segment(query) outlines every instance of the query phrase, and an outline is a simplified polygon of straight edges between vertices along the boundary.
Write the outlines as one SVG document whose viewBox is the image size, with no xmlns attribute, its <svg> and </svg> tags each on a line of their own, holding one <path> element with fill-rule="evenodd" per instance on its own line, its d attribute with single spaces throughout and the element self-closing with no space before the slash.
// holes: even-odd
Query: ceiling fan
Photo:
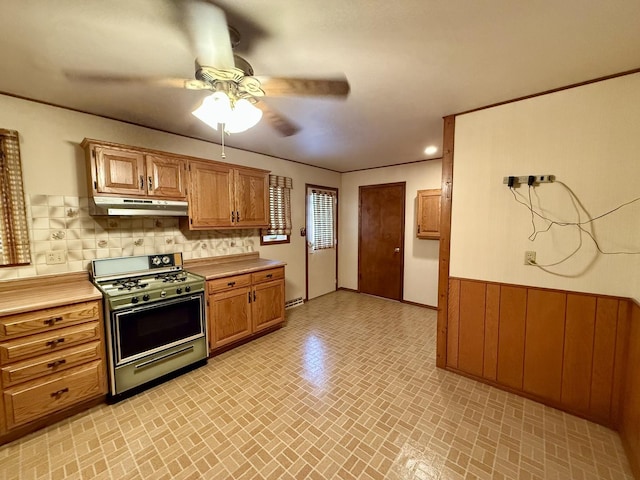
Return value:
<svg viewBox="0 0 640 480">
<path fill-rule="evenodd" d="M 207 90 L 215 92 L 203 101 L 201 115 L 194 110 L 193 114 L 217 130 L 217 123 L 222 123 L 224 132 L 231 133 L 243 131 L 244 124 L 240 126 L 222 122 L 217 114 L 208 119 L 203 117 L 220 107 L 228 110 L 253 109 L 253 125 L 263 117 L 283 136 L 295 135 L 300 129 L 291 121 L 261 100 L 264 96 L 325 96 L 344 99 L 349 93 L 350 87 L 345 77 L 329 79 L 261 76 L 254 76 L 253 68 L 247 61 L 232 52 L 240 40 L 240 33 L 234 28 L 227 25 L 226 16 L 222 9 L 204 0 L 190 0 L 185 2 L 187 26 L 197 58 L 195 64 L 195 79 L 106 75 L 67 71 L 66 76 L 71 80 L 113 82 L 163 87 L 183 88 L 190 90 Z"/>
</svg>

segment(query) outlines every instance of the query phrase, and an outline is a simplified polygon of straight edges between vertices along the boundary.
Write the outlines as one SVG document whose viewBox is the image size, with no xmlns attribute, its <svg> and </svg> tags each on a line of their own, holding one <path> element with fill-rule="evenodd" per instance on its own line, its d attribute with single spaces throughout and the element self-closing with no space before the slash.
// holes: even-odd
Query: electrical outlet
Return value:
<svg viewBox="0 0 640 480">
<path fill-rule="evenodd" d="M 46 252 L 46 264 L 49 265 L 61 264 L 66 263 L 66 250 L 51 250 Z"/>
<path fill-rule="evenodd" d="M 534 185 L 542 183 L 552 183 L 555 179 L 555 175 L 532 175 L 534 178 Z M 529 175 L 525 176 L 514 176 L 514 185 L 528 185 Z M 509 177 L 503 177 L 503 184 L 509 184 Z"/>
<path fill-rule="evenodd" d="M 525 255 L 524 262 L 525 265 L 530 265 L 535 263 L 536 261 L 536 252 L 534 251 L 525 251 Z"/>
</svg>

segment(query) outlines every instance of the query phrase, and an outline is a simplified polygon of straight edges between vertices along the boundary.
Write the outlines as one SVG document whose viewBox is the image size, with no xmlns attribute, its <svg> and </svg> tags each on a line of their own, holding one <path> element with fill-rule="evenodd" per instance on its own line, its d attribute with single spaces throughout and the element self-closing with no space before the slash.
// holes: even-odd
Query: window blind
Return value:
<svg viewBox="0 0 640 480">
<path fill-rule="evenodd" d="M 313 219 L 313 250 L 335 248 L 334 207 L 336 196 L 335 192 L 322 190 L 312 190 L 311 197 L 311 203 Z"/>
<path fill-rule="evenodd" d="M 17 265 L 30 263 L 30 252 L 22 176 L 22 171 L 20 157 L 18 131 L 0 129 L 0 195 L 1 199 L 0 214 L 0 265 Z"/>
<path fill-rule="evenodd" d="M 269 182 L 270 216 L 269 228 L 262 230 L 262 235 L 291 235 L 291 207 L 290 192 L 292 188 L 292 179 L 288 177 L 273 175 L 269 175 Z"/>
</svg>

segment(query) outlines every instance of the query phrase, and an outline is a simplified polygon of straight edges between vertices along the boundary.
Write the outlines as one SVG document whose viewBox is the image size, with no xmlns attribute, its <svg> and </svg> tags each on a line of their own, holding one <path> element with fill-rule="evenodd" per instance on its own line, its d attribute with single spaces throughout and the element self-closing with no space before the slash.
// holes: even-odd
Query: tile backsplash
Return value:
<svg viewBox="0 0 640 480">
<path fill-rule="evenodd" d="M 182 252 L 184 260 L 249 252 L 259 243 L 259 233 L 257 229 L 238 230 L 183 231 L 179 227 L 179 219 L 175 217 L 95 217 L 88 214 L 89 198 L 51 195 L 32 195 L 26 197 L 32 264 L 27 266 L 0 268 L 0 280 L 87 270 L 91 259 L 160 253 Z M 66 263 L 54 265 L 46 265 L 46 251 L 63 250 L 66 256 Z"/>
</svg>

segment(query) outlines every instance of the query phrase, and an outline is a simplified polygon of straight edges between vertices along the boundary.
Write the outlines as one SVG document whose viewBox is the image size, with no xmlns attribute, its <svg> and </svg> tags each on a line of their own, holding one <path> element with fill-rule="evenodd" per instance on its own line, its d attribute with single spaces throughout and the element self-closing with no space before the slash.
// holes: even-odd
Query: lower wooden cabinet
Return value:
<svg viewBox="0 0 640 480">
<path fill-rule="evenodd" d="M 23 383 L 5 390 L 3 394 L 5 406 L 7 429 L 22 425 L 54 412 L 73 405 L 88 398 L 104 393 L 104 363 L 99 360 L 76 367 L 57 374 L 53 374 L 43 378 Z"/>
<path fill-rule="evenodd" d="M 210 350 L 214 351 L 222 347 L 244 340 L 278 325 L 284 323 L 284 267 L 277 267 L 253 273 L 231 276 L 208 281 L 208 317 Z"/>
<path fill-rule="evenodd" d="M 102 397 L 106 394 L 106 373 L 103 337 L 102 308 L 100 301 L 91 301 L 0 317 L 0 378 L 2 389 L 0 404 L 0 444 L 13 439 L 17 433 L 22 434 L 46 424 L 52 414 L 62 415 L 67 410 L 72 412 L 74 407 Z"/>
</svg>

